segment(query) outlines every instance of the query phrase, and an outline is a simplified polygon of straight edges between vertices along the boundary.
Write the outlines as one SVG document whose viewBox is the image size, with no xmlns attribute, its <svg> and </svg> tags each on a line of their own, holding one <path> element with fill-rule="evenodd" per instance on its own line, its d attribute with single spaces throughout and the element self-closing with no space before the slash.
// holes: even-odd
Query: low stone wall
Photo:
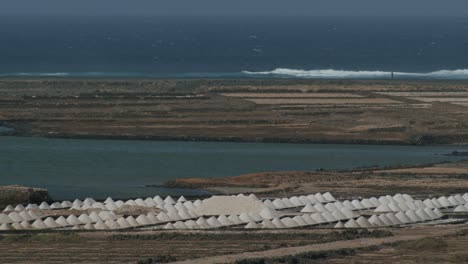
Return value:
<svg viewBox="0 0 468 264">
<path fill-rule="evenodd" d="M 7 205 L 11 205 L 32 203 L 40 204 L 42 202 L 48 200 L 48 192 L 46 189 L 32 188 L 21 186 L 0 186 L 0 209 L 3 210 Z"/>
</svg>

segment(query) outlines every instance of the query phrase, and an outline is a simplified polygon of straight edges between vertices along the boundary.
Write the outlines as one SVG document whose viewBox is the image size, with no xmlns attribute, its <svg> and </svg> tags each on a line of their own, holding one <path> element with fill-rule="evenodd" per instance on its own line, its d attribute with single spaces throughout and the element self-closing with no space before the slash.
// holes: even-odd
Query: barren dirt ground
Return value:
<svg viewBox="0 0 468 264">
<path fill-rule="evenodd" d="M 215 140 L 280 142 L 361 143 L 392 144 L 468 144 L 468 106 L 464 105 L 468 98 L 468 82 L 456 81 L 401 81 L 291 80 L 155 80 L 43 79 L 14 79 L 2 78 L 0 82 L 0 124 L 16 128 L 16 135 L 37 135 L 53 137 L 128 138 L 144 139 Z"/>
</svg>

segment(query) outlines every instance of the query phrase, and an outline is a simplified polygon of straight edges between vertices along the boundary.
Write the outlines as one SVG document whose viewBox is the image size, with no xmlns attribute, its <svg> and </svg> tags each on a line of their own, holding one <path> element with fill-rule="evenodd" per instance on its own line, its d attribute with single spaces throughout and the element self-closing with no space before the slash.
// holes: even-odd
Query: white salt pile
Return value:
<svg viewBox="0 0 468 264">
<path fill-rule="evenodd" d="M 232 215 L 234 214 L 239 215 L 243 213 L 259 213 L 266 209 L 270 209 L 266 205 L 257 199 L 251 197 L 241 196 L 213 196 L 205 200 L 193 211 L 200 216 L 205 215 Z"/>
</svg>

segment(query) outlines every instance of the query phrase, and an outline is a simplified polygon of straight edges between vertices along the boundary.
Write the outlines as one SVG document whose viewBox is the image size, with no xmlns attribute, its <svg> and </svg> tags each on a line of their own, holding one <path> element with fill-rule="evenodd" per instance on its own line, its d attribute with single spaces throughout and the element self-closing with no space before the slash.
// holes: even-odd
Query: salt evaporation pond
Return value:
<svg viewBox="0 0 468 264">
<path fill-rule="evenodd" d="M 13 184 L 48 188 L 53 199 L 70 199 L 80 197 L 104 198 L 108 196 L 123 198 L 152 196 L 156 194 L 163 195 L 181 195 L 200 194 L 199 191 L 144 186 L 161 184 L 169 180 L 188 177 L 223 177 L 255 172 L 328 169 L 345 169 L 373 165 L 418 164 L 461 159 L 456 157 L 442 156 L 436 154 L 449 153 L 457 148 L 450 146 L 392 146 L 298 144 L 203 142 L 108 140 L 53 139 L 29 137 L 15 137 L 5 136 L 0 138 L 0 185 Z"/>
</svg>

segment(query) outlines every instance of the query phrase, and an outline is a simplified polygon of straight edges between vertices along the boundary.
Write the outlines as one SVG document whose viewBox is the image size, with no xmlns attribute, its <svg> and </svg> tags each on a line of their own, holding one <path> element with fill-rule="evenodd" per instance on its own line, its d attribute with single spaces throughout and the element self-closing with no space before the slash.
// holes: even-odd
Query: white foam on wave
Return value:
<svg viewBox="0 0 468 264">
<path fill-rule="evenodd" d="M 243 71 L 242 73 L 250 75 L 264 76 L 268 75 L 273 76 L 294 77 L 303 78 L 328 78 L 333 79 L 374 78 L 378 79 L 385 78 L 390 78 L 392 73 L 387 71 L 352 71 L 328 69 L 318 70 L 305 70 L 295 69 L 280 68 L 270 71 L 259 71 L 261 72 Z M 468 79 L 468 69 L 460 69 L 456 70 L 443 70 L 425 73 L 395 72 L 393 72 L 395 78 L 409 78 L 432 79 Z"/>
</svg>

